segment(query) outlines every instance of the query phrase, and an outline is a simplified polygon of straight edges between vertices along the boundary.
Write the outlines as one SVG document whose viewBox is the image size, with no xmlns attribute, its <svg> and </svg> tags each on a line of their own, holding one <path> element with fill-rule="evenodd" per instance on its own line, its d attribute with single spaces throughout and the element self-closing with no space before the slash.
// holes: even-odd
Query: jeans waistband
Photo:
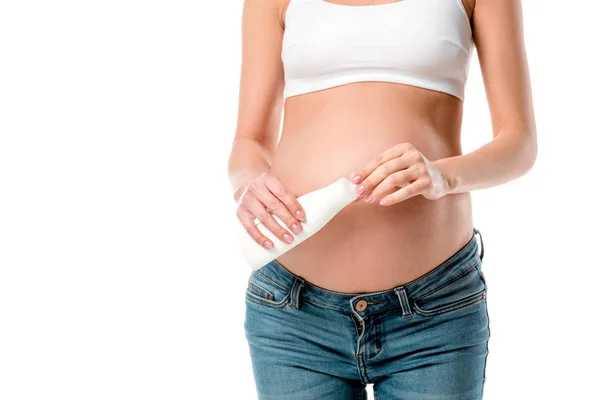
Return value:
<svg viewBox="0 0 600 400">
<path fill-rule="evenodd" d="M 289 289 L 291 298 L 291 305 L 299 310 L 302 299 L 327 307 L 357 314 L 355 306 L 358 301 L 365 300 L 367 305 L 364 313 L 372 313 L 402 306 L 403 310 L 410 310 L 408 302 L 413 301 L 459 276 L 477 266 L 483 260 L 483 242 L 481 234 L 477 229 L 473 228 L 473 235 L 467 244 L 446 260 L 426 273 L 411 281 L 383 291 L 358 293 L 350 293 L 333 291 L 318 286 L 293 273 L 275 260 L 264 265 L 258 271 L 285 288 Z M 476 242 L 476 233 L 480 238 L 480 245 Z"/>
</svg>

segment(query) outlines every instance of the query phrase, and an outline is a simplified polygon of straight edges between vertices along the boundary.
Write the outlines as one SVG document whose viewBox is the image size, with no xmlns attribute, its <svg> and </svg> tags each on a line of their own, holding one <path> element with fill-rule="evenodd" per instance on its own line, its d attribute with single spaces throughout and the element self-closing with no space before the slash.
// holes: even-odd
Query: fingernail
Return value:
<svg viewBox="0 0 600 400">
<path fill-rule="evenodd" d="M 356 184 L 360 181 L 360 176 L 356 175 L 358 176 L 354 176 L 352 179 L 352 182 Z"/>
<path fill-rule="evenodd" d="M 291 244 L 293 240 L 291 236 L 286 233 L 283 236 L 284 241 L 288 243 L 289 244 Z"/>
<path fill-rule="evenodd" d="M 299 225 L 295 223 L 293 225 L 292 223 L 292 228 L 293 232 L 297 234 L 300 233 L 301 229 Z"/>
<path fill-rule="evenodd" d="M 296 214 L 296 215 L 299 219 L 303 220 L 305 219 L 305 215 L 302 210 L 297 210 L 295 214 Z"/>
<path fill-rule="evenodd" d="M 264 247 L 268 249 L 272 248 L 273 246 L 271 242 L 269 241 L 265 241 L 264 243 Z"/>
<path fill-rule="evenodd" d="M 384 198 L 379 202 L 380 205 L 384 205 L 387 204 L 387 200 L 388 199 Z"/>
<path fill-rule="evenodd" d="M 363 193 L 365 189 L 363 185 L 360 185 L 357 190 L 357 194 L 359 195 Z"/>
<path fill-rule="evenodd" d="M 372 198 L 372 195 L 368 195 L 370 196 L 366 197 L 364 201 L 367 202 L 371 202 Z"/>
</svg>

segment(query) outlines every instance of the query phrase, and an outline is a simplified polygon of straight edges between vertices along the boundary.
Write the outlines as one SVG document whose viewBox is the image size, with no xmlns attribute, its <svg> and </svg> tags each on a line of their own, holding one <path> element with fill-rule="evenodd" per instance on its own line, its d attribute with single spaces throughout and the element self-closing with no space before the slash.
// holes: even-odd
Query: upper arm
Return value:
<svg viewBox="0 0 600 400">
<path fill-rule="evenodd" d="M 505 131 L 514 134 L 526 135 L 535 142 L 535 124 L 530 83 L 530 78 L 523 34 L 522 8 L 520 0 L 476 0 L 473 15 L 473 33 L 486 94 L 490 110 L 494 135 Z"/>
<path fill-rule="evenodd" d="M 281 21 L 281 0 L 244 0 L 242 16 L 242 56 L 239 93 L 238 116 L 236 134 L 236 139 L 243 137 L 255 139 L 271 150 L 276 146 L 279 132 L 283 102 L 284 74 L 280 55 L 282 43 L 283 29 Z"/>
</svg>

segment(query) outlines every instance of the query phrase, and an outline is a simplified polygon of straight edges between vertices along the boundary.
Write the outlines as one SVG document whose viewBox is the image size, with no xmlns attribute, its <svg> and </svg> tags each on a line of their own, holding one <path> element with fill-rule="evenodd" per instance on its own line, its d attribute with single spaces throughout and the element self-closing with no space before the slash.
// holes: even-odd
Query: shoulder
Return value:
<svg viewBox="0 0 600 400">
<path fill-rule="evenodd" d="M 258 24 L 262 24 L 266 21 L 270 24 L 275 21 L 282 27 L 284 26 L 285 16 L 284 17 L 288 4 L 293 0 L 243 0 L 243 14 L 252 15 L 252 19 L 257 21 Z"/>
</svg>

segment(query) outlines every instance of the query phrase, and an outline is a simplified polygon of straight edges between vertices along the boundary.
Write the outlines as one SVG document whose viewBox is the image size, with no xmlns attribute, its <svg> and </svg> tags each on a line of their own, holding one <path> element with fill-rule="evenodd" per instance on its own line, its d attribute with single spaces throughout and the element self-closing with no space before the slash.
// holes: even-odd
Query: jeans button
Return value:
<svg viewBox="0 0 600 400">
<path fill-rule="evenodd" d="M 355 310 L 360 312 L 365 310 L 367 308 L 367 304 L 366 300 L 362 299 L 355 304 Z"/>
</svg>

